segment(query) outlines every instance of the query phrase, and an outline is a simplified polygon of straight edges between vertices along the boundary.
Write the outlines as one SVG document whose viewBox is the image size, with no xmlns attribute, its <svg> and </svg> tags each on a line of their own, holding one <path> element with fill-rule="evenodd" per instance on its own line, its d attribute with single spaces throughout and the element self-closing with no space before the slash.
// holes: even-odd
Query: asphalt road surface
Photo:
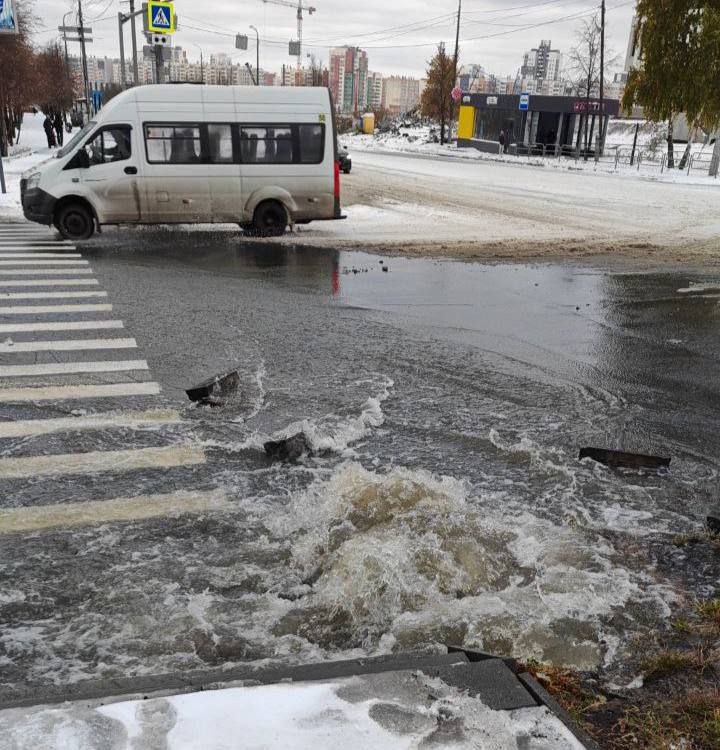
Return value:
<svg viewBox="0 0 720 750">
<path fill-rule="evenodd" d="M 665 624 L 682 596 L 710 595 L 717 585 L 717 563 L 700 565 L 669 542 L 677 532 L 697 529 L 717 500 L 718 308 L 720 279 L 693 274 L 608 272 L 575 266 L 490 266 L 393 258 L 247 242 L 234 230 L 111 230 L 76 249 L 36 226 L 3 225 L 0 236 L 0 698 L 26 687 L 258 660 L 293 662 L 461 642 L 488 650 L 614 668 L 632 649 L 632 637 Z M 576 457 L 583 444 L 671 455 L 671 471 L 661 475 L 614 472 Z M 195 407 L 185 397 L 184 388 L 229 368 L 240 371 L 240 390 L 220 408 Z M 270 464 L 261 447 L 265 439 L 305 431 L 316 453 L 293 465 Z"/>
</svg>

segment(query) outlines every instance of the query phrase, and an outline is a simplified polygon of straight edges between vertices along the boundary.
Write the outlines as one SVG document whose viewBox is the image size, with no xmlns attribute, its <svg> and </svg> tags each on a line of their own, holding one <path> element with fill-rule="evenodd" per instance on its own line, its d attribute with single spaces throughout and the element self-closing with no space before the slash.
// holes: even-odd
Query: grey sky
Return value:
<svg viewBox="0 0 720 750">
<path fill-rule="evenodd" d="M 435 2 L 416 2 L 412 0 L 312 0 L 318 11 L 311 16 L 305 13 L 304 37 L 306 50 L 326 62 L 330 45 L 355 44 L 368 50 L 370 69 L 387 74 L 421 75 L 436 43 L 444 40 L 450 49 L 454 48 L 454 17 L 458 0 L 439 0 Z M 583 14 L 590 14 L 600 3 L 593 0 L 464 0 L 461 34 L 461 60 L 466 63 L 479 63 L 489 71 L 502 75 L 515 75 L 522 59 L 522 53 L 543 39 L 551 39 L 554 46 L 566 52 L 573 43 L 574 35 Z M 296 14 L 293 9 L 255 0 L 207 0 L 200 2 L 178 0 L 175 7 L 180 21 L 175 43 L 186 48 L 191 59 L 199 58 L 198 44 L 206 55 L 228 51 L 238 61 L 255 60 L 254 43 L 245 53 L 234 50 L 234 33 L 246 33 L 254 40 L 249 24 L 257 25 L 261 35 L 261 66 L 272 71 L 293 60 L 287 56 L 287 41 L 296 36 Z M 89 48 L 92 55 L 118 55 L 117 11 L 129 7 L 118 0 L 84 0 L 85 25 L 92 25 L 94 42 Z M 608 45 L 623 59 L 635 0 L 607 0 Z M 67 0 L 34 0 L 38 25 L 47 28 L 35 36 L 39 43 L 58 37 L 56 27 L 61 23 L 63 14 L 77 4 Z"/>
</svg>

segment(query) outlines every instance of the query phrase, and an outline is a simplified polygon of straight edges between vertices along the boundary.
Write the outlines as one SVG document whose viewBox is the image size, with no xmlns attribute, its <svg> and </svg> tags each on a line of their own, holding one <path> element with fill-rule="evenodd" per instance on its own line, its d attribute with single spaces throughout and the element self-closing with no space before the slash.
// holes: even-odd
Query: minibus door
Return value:
<svg viewBox="0 0 720 750">
<path fill-rule="evenodd" d="M 140 208 L 137 149 L 133 149 L 132 138 L 132 128 L 128 125 L 109 125 L 96 132 L 84 147 L 89 163 L 86 169 L 82 170 L 82 182 L 93 195 L 100 223 L 137 222 L 140 218 Z"/>
<path fill-rule="evenodd" d="M 143 223 L 198 223 L 212 221 L 208 166 L 202 159 L 201 128 L 199 124 L 190 123 L 160 124 L 146 124 L 144 136 L 147 160 L 143 167 L 141 198 L 141 213 Z"/>
</svg>

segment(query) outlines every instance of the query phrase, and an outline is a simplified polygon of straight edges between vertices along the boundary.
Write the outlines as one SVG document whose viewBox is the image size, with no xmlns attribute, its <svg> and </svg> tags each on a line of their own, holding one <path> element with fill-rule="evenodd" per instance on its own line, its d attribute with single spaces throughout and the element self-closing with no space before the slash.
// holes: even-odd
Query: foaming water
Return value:
<svg viewBox="0 0 720 750">
<path fill-rule="evenodd" d="M 351 642 L 368 648 L 382 644 L 404 649 L 452 641 L 490 650 L 559 659 L 582 666 L 595 665 L 604 658 L 606 619 L 633 599 L 660 618 L 668 613 L 664 593 L 648 585 L 648 579 L 617 565 L 612 545 L 591 530 L 553 524 L 526 513 L 509 516 L 502 507 L 503 493 L 475 495 L 463 481 L 400 468 L 385 474 L 369 471 L 356 463 L 345 463 L 327 481 L 317 481 L 270 524 L 274 535 L 291 539 L 291 563 L 301 581 L 311 582 L 311 590 L 299 600 L 291 617 L 298 623 L 306 612 L 309 621 L 297 626 L 309 640 L 320 610 L 345 627 Z M 318 638 L 326 637 L 324 622 L 318 629 Z"/>
</svg>

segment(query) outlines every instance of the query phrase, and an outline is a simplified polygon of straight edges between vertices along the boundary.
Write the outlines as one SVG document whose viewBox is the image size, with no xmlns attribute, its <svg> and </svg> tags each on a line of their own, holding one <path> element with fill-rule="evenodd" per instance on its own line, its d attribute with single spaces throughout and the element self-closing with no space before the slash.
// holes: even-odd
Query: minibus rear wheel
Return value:
<svg viewBox="0 0 720 750">
<path fill-rule="evenodd" d="M 269 200 L 259 204 L 255 210 L 253 218 L 253 234 L 262 237 L 275 237 L 282 236 L 285 232 L 288 222 L 288 215 L 284 206 L 279 201 Z"/>
<path fill-rule="evenodd" d="M 82 203 L 74 201 L 62 204 L 55 214 L 54 221 L 55 227 L 64 238 L 70 240 L 85 240 L 90 238 L 93 234 L 95 230 L 94 218 L 90 209 Z"/>
</svg>

